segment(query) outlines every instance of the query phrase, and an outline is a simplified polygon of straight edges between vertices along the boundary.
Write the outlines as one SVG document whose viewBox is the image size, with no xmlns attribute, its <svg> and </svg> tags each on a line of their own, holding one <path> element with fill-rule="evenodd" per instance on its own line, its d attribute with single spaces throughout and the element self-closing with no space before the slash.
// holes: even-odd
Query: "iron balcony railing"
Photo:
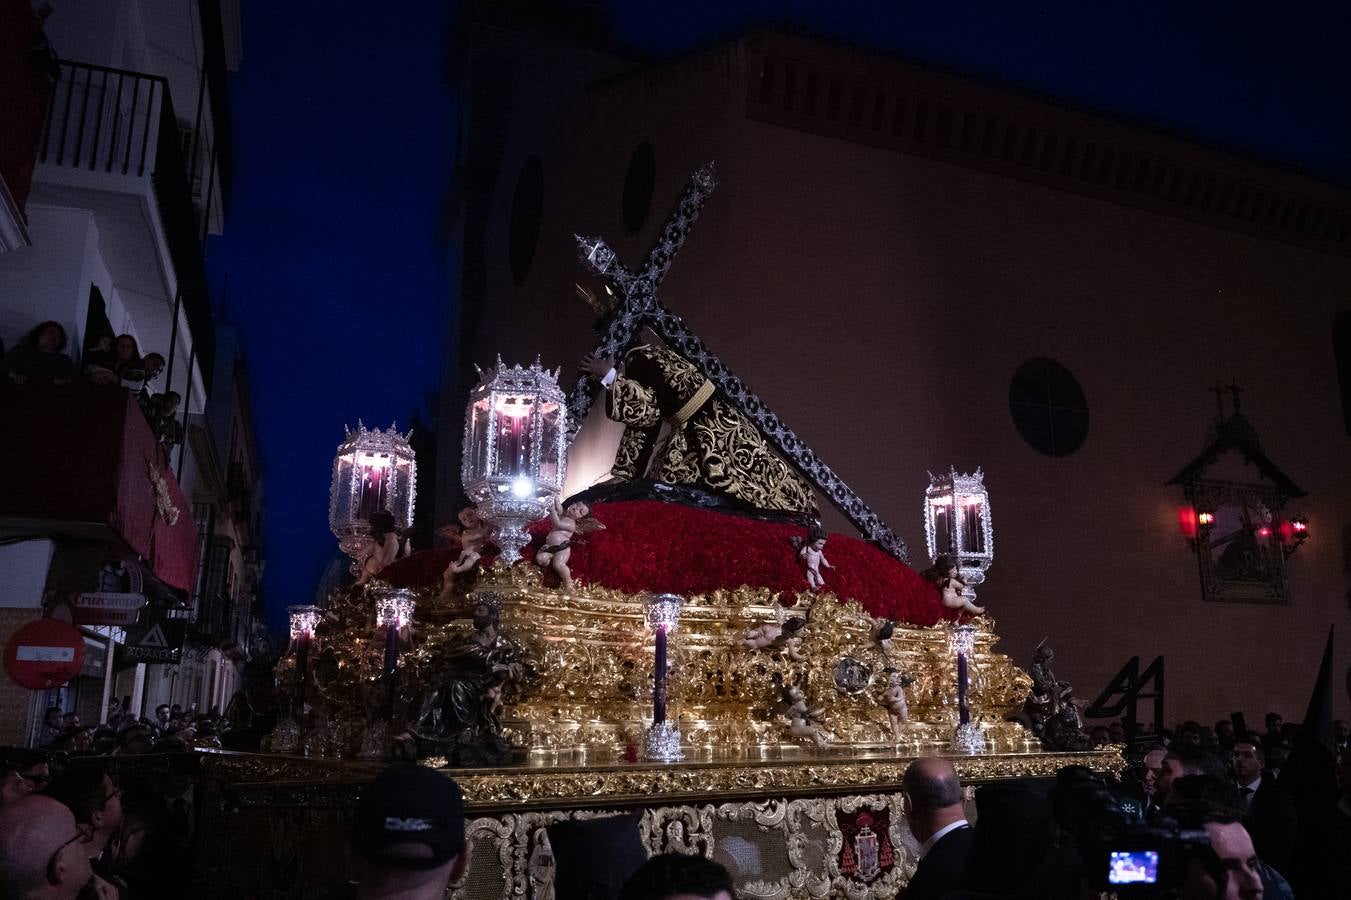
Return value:
<svg viewBox="0 0 1351 900">
<path fill-rule="evenodd" d="M 99 65 L 60 60 L 61 73 L 51 97 L 39 160 L 42 164 L 134 179 L 150 179 L 202 377 L 209 392 L 214 363 L 215 342 L 202 249 L 201 225 L 180 145 L 179 126 L 165 77 Z M 213 170 L 208 163 L 208 178 Z"/>
<path fill-rule="evenodd" d="M 53 91 L 39 159 L 43 163 L 142 177 L 155 168 L 158 130 L 166 104 L 172 112 L 165 78 L 98 65 L 60 61 L 61 75 Z"/>
</svg>

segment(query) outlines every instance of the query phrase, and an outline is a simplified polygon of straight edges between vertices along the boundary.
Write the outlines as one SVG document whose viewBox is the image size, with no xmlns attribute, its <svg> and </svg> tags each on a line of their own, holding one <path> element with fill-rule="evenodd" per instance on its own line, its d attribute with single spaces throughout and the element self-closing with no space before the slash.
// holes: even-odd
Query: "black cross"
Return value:
<svg viewBox="0 0 1351 900">
<path fill-rule="evenodd" d="M 1217 380 L 1213 387 L 1209 391 L 1215 394 L 1217 403 L 1217 414 L 1218 418 L 1223 419 L 1224 415 L 1222 403 L 1224 394 L 1226 390 Z"/>
<path fill-rule="evenodd" d="M 1237 385 L 1235 381 L 1231 378 L 1231 384 L 1227 389 L 1232 397 L 1233 412 L 1236 414 L 1240 412 L 1240 394 L 1245 390 Z"/>
<path fill-rule="evenodd" d="M 611 281 L 617 300 L 605 332 L 594 351 L 597 357 L 617 359 L 637 344 L 642 327 L 650 328 L 661 340 L 697 368 L 719 389 L 725 399 L 754 422 L 779 454 L 791 464 L 845 516 L 868 539 L 898 559 L 908 561 L 906 543 L 784 423 L 757 396 L 708 349 L 679 316 L 667 309 L 658 298 L 658 289 L 709 195 L 717 185 L 712 161 L 694 172 L 638 274 L 621 265 L 615 252 L 602 239 L 576 236 L 583 264 Z M 570 442 L 593 403 L 593 386 L 585 376 L 574 385 L 568 398 Z"/>
</svg>

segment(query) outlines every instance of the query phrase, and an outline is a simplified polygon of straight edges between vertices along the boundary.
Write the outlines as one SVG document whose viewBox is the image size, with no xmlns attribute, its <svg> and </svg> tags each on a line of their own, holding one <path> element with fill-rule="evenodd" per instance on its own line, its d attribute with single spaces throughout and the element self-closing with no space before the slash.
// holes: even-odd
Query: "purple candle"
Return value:
<svg viewBox="0 0 1351 900">
<path fill-rule="evenodd" d="M 967 695 L 968 682 L 967 659 L 965 653 L 959 652 L 957 656 L 957 666 L 959 721 L 961 725 L 969 724 L 970 718 Z"/>
<path fill-rule="evenodd" d="M 303 631 L 296 637 L 296 669 L 294 705 L 296 714 L 301 715 L 304 711 L 304 702 L 308 669 L 309 646 L 311 638 L 308 631 Z"/>
<path fill-rule="evenodd" d="M 660 625 L 655 629 L 656 645 L 656 659 L 654 677 L 654 687 L 653 700 L 654 704 L 653 725 L 665 723 L 666 717 L 667 695 L 667 629 L 665 625 Z"/>
<path fill-rule="evenodd" d="M 397 618 L 390 620 L 386 625 L 386 634 L 383 673 L 386 678 L 393 678 L 397 670 L 397 665 L 399 641 L 399 624 Z"/>
</svg>

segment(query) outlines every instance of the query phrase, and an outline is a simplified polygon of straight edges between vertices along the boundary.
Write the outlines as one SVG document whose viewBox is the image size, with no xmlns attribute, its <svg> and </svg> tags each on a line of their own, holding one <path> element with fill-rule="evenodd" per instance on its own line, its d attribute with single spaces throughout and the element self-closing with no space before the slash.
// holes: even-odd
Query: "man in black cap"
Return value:
<svg viewBox="0 0 1351 900">
<path fill-rule="evenodd" d="M 448 884 L 462 877 L 468 861 L 462 793 L 453 780 L 441 773 L 413 764 L 398 764 L 385 769 L 370 785 L 363 789 L 357 807 L 351 842 L 356 863 L 357 881 L 332 894 L 333 898 L 398 898 L 402 900 L 444 900 Z"/>
</svg>

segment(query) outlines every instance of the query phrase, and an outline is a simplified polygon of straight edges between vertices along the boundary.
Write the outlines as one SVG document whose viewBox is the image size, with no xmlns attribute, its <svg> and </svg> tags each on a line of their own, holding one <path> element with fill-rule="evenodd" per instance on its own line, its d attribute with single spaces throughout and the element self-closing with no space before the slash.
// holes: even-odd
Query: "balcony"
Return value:
<svg viewBox="0 0 1351 900">
<path fill-rule="evenodd" d="M 0 404 L 11 424 L 0 447 L 0 533 L 8 535 L 43 535 L 90 541 L 119 542 L 142 559 L 146 568 L 161 581 L 177 590 L 190 591 L 196 570 L 197 539 L 192 510 L 170 468 L 160 461 L 156 442 L 133 396 L 121 388 L 86 384 L 58 385 L 17 385 L 0 383 Z"/>
<path fill-rule="evenodd" d="M 141 196 L 157 216 L 160 234 L 156 236 L 167 253 L 207 387 L 214 367 L 214 335 L 202 249 L 202 223 L 193 198 L 193 183 L 185 166 L 179 124 L 164 77 L 98 65 L 60 60 L 60 78 L 54 88 L 42 134 L 36 181 L 63 187 Z"/>
</svg>

